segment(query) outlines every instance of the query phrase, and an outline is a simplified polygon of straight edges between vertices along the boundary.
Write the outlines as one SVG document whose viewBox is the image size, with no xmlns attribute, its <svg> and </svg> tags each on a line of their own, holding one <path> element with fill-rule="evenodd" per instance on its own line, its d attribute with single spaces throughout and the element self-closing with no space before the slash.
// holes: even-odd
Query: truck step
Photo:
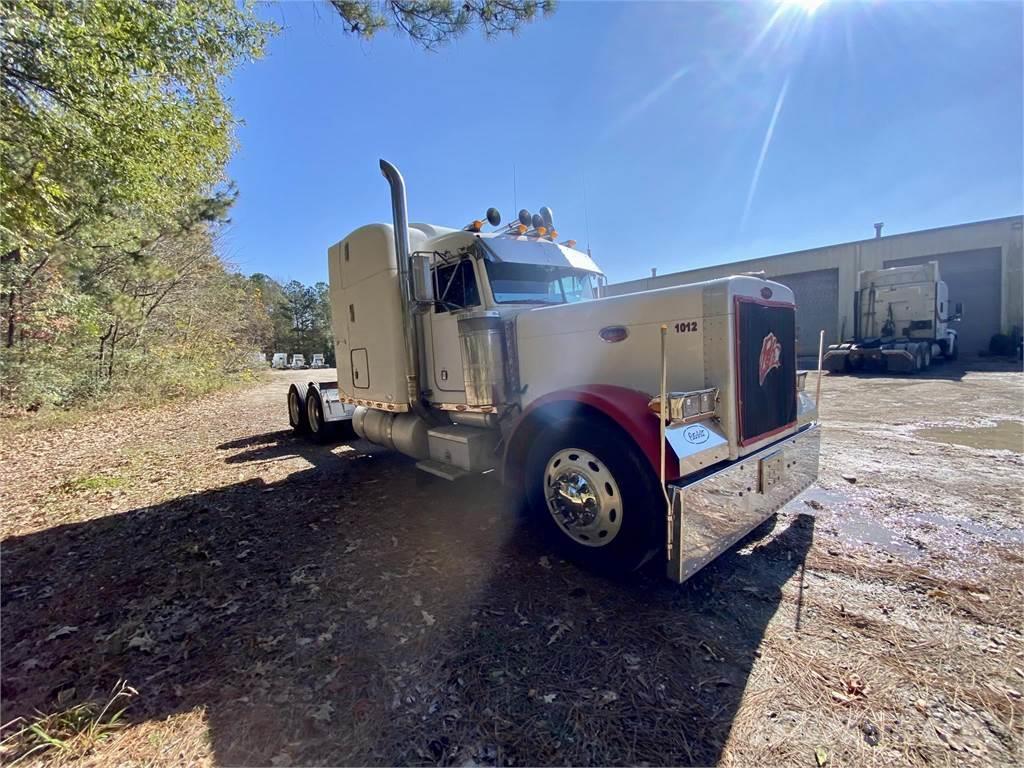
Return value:
<svg viewBox="0 0 1024 768">
<path fill-rule="evenodd" d="M 421 470 L 446 480 L 453 481 L 468 475 L 468 472 L 454 465 L 445 463 L 434 459 L 429 459 L 418 461 L 415 466 Z"/>
</svg>

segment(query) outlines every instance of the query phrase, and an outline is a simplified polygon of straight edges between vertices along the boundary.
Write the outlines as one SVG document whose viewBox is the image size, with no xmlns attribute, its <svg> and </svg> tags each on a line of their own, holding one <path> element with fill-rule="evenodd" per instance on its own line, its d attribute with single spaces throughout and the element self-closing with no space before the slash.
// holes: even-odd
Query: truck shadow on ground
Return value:
<svg viewBox="0 0 1024 768">
<path fill-rule="evenodd" d="M 511 500 L 486 478 L 455 483 L 424 481 L 407 460 L 360 442 L 332 448 L 308 445 L 282 431 L 221 446 L 229 463 L 270 462 L 301 455 L 313 465 L 274 485 L 255 480 L 182 497 L 169 502 L 2 541 L 3 696 L 6 720 L 105 696 L 121 678 L 140 691 L 126 715 L 137 723 L 203 707 L 216 762 L 228 764 L 587 764 L 714 764 L 721 756 L 768 623 L 780 607 L 782 586 L 798 571 L 813 538 L 813 518 L 799 516 L 772 537 L 760 529 L 756 547 L 725 556 L 680 588 L 649 572 L 612 582 L 562 561 L 517 520 Z"/>
</svg>

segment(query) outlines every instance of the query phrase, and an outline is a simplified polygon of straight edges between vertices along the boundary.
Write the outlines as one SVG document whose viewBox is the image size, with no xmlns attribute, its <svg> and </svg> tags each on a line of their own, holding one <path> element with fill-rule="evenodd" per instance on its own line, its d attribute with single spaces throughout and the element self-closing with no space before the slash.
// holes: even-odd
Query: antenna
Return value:
<svg viewBox="0 0 1024 768">
<path fill-rule="evenodd" d="M 518 209 L 517 196 L 517 190 L 516 167 L 514 163 L 513 166 L 513 210 Z"/>
<path fill-rule="evenodd" d="M 588 210 L 587 193 L 586 174 L 584 169 L 582 173 L 582 181 L 584 201 L 585 230 L 585 234 L 587 242 L 587 252 L 589 257 L 591 250 L 590 245 L 589 222 Z"/>
</svg>

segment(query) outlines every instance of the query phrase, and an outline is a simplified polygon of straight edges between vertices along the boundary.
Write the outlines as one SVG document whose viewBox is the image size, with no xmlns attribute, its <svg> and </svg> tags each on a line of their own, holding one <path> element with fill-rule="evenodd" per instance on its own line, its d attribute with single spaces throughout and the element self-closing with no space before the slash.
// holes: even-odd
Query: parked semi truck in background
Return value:
<svg viewBox="0 0 1024 768">
<path fill-rule="evenodd" d="M 830 345 L 824 357 L 824 367 L 831 372 L 848 372 L 866 370 L 912 373 L 927 369 L 936 358 L 955 359 L 960 354 L 957 333 L 950 324 L 961 319 L 962 305 L 950 306 L 947 287 L 940 277 L 938 263 L 933 261 L 917 265 L 862 271 L 858 274 L 857 289 L 854 299 L 854 337 L 839 344 Z"/>
<path fill-rule="evenodd" d="M 330 292 L 338 381 L 293 385 L 287 394 L 291 426 L 320 440 L 353 434 L 415 458 L 419 469 L 449 480 L 496 470 L 507 484 L 523 493 L 533 519 L 574 558 L 611 570 L 632 570 L 660 550 L 667 559 L 668 575 L 680 583 L 748 533 L 817 479 L 819 442 L 815 402 L 804 390 L 796 365 L 794 297 L 789 288 L 767 280 L 742 276 L 601 299 L 602 270 L 571 241 L 558 242 L 549 208 L 504 226 L 494 208 L 485 217 L 496 230 L 485 233 L 483 220 L 459 229 L 407 222 L 405 184 L 397 169 L 382 159 L 380 166 L 391 187 L 393 223 L 364 225 L 328 249 Z"/>
</svg>

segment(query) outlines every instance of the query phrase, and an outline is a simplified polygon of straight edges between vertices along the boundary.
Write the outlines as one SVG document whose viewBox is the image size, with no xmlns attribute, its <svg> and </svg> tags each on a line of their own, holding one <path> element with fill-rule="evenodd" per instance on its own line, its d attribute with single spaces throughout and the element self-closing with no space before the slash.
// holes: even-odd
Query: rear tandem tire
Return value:
<svg viewBox="0 0 1024 768">
<path fill-rule="evenodd" d="M 316 443 L 327 444 L 333 440 L 335 433 L 334 424 L 325 420 L 322 401 L 318 390 L 311 387 L 307 395 L 305 412 L 310 436 Z"/>
<path fill-rule="evenodd" d="M 304 435 L 309 432 L 309 427 L 306 414 L 306 407 L 305 398 L 300 392 L 296 384 L 292 384 L 288 391 L 287 399 L 289 418 L 289 422 L 292 428 L 297 435 Z"/>
<path fill-rule="evenodd" d="M 663 494 L 651 464 L 631 440 L 612 427 L 578 419 L 568 419 L 548 426 L 528 454 L 525 470 L 526 500 L 530 517 L 547 541 L 571 559 L 605 574 L 620 575 L 638 569 L 659 549 L 665 519 Z M 597 509 L 595 519 L 588 522 L 589 513 L 583 509 Z M 581 512 L 584 518 L 568 519 L 577 512 Z M 590 508 L 581 499 L 594 499 Z"/>
</svg>

